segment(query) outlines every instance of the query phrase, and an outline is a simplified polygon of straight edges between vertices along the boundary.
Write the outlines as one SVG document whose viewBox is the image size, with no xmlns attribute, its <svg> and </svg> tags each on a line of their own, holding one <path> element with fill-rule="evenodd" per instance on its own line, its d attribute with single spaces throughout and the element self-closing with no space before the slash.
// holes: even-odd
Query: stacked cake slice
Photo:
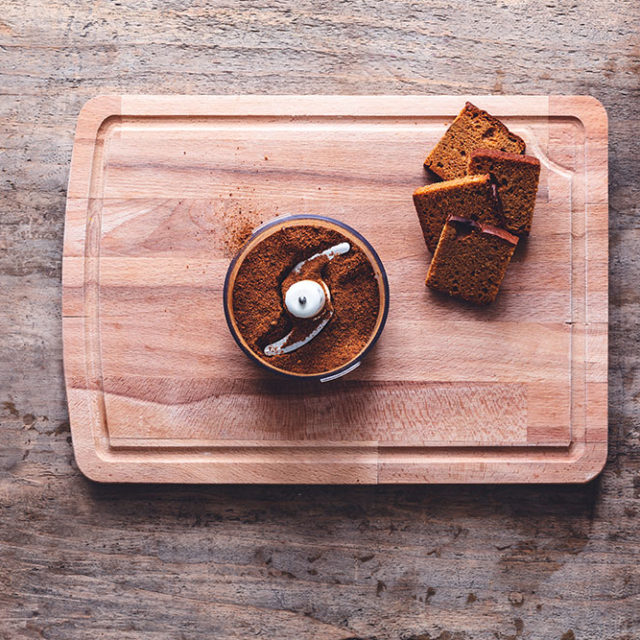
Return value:
<svg viewBox="0 0 640 640">
<path fill-rule="evenodd" d="M 525 143 L 499 120 L 467 102 L 463 109 L 425 161 L 425 167 L 446 180 L 419 188 L 412 195 L 427 247 L 434 253 L 426 282 L 428 287 L 480 304 L 487 304 L 494 300 L 519 239 L 530 232 L 541 165 L 536 158 L 524 155 Z"/>
</svg>

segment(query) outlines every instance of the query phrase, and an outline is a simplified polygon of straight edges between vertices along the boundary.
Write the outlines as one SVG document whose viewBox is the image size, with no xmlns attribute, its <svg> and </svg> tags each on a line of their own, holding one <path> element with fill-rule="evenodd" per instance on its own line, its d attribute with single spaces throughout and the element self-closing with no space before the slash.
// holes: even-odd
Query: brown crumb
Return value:
<svg viewBox="0 0 640 640">
<path fill-rule="evenodd" d="M 254 229 L 262 223 L 262 218 L 258 211 L 250 210 L 244 210 L 240 208 L 225 213 L 224 218 L 225 223 L 223 241 L 226 253 L 232 258 L 238 252 L 251 235 Z"/>
<path fill-rule="evenodd" d="M 251 235 L 254 230 L 266 220 L 276 215 L 275 211 L 264 211 L 256 209 L 250 202 L 238 199 L 215 200 L 211 214 L 212 224 L 210 231 L 213 236 L 212 240 L 218 248 L 230 259 L 234 257 Z"/>
</svg>

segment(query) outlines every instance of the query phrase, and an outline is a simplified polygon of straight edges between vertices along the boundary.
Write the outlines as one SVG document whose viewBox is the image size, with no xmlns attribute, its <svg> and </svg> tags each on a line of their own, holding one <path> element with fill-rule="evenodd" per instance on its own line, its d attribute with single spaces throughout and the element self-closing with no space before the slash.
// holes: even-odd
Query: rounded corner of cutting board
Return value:
<svg viewBox="0 0 640 640">
<path fill-rule="evenodd" d="M 74 444 L 74 453 L 76 464 L 81 473 L 89 480 L 93 482 L 100 483 L 119 482 L 116 466 L 116 476 L 109 469 L 109 463 L 101 457 L 99 451 L 94 447 L 88 446 L 83 444 L 76 446 L 73 436 L 73 427 L 72 430 L 72 441 Z"/>
<path fill-rule="evenodd" d="M 575 480 L 573 482 L 585 484 L 594 480 L 601 474 L 606 464 L 608 456 L 608 442 L 598 442 L 588 443 L 582 456 L 574 463 L 577 472 Z"/>
<path fill-rule="evenodd" d="M 122 96 L 105 94 L 92 97 L 84 103 L 78 115 L 76 130 L 76 140 L 82 139 L 87 140 L 95 140 L 98 132 L 105 121 L 112 117 L 121 115 L 122 100 Z"/>
</svg>

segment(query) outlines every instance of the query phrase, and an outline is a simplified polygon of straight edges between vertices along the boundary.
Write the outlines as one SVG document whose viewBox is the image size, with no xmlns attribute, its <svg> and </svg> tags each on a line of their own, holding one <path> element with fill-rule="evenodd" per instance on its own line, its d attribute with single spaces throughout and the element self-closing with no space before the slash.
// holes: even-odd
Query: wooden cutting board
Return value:
<svg viewBox="0 0 640 640">
<path fill-rule="evenodd" d="M 99 481 L 241 483 L 582 482 L 596 476 L 605 462 L 607 442 L 608 223 L 607 120 L 603 107 L 594 98 L 579 96 L 106 96 L 90 100 L 79 115 L 68 191 L 63 266 L 64 363 L 73 441 L 78 466 L 88 476 Z M 254 366 L 234 343 L 223 318 L 222 291 L 224 277 L 241 229 L 289 213 L 327 215 L 348 223 L 368 238 L 384 262 L 390 282 L 390 315 L 379 343 L 360 368 L 343 379 L 326 384 L 289 382 Z M 421 162 L 467 99 L 504 120 L 543 164 L 531 238 L 519 247 L 494 305 L 477 309 L 434 294 L 423 286 L 429 260 L 411 200 L 412 190 L 428 181 Z"/>
</svg>

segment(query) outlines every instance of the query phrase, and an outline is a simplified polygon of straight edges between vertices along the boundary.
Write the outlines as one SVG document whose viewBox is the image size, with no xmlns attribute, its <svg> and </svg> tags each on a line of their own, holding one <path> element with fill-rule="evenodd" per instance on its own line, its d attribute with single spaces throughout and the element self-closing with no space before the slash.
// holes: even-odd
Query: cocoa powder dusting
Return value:
<svg viewBox="0 0 640 640">
<path fill-rule="evenodd" d="M 262 219 L 259 213 L 251 209 L 244 209 L 239 206 L 225 210 L 222 216 L 224 223 L 224 232 L 223 241 L 226 255 L 234 256 L 244 244 L 250 236 L 255 228 L 262 223 Z"/>
<path fill-rule="evenodd" d="M 305 225 L 281 229 L 264 240 L 246 256 L 237 274 L 232 293 L 234 316 L 239 330 L 253 352 L 261 359 L 277 367 L 291 372 L 312 374 L 334 370 L 349 362 L 364 348 L 374 330 L 379 312 L 379 287 L 372 267 L 363 251 L 343 234 L 328 228 Z M 290 353 L 269 357 L 264 355 L 263 350 L 265 346 L 285 336 L 293 327 L 292 319 L 284 310 L 282 284 L 296 264 L 345 240 L 351 244 L 351 249 L 347 254 L 338 256 L 325 264 L 320 275 L 329 287 L 334 314 L 323 331 L 306 345 Z"/>
<path fill-rule="evenodd" d="M 224 243 L 228 254 L 235 255 L 248 239 L 252 233 L 254 228 L 260 224 L 247 217 L 243 217 L 241 214 L 230 219 L 225 230 Z"/>
<path fill-rule="evenodd" d="M 265 220 L 265 215 L 252 206 L 250 202 L 231 199 L 216 207 L 213 216 L 222 223 L 220 228 L 215 231 L 220 234 L 217 239 L 220 247 L 226 256 L 230 258 L 236 255 L 255 229 Z M 278 216 L 277 212 L 272 212 L 266 216 L 272 215 Z"/>
</svg>

